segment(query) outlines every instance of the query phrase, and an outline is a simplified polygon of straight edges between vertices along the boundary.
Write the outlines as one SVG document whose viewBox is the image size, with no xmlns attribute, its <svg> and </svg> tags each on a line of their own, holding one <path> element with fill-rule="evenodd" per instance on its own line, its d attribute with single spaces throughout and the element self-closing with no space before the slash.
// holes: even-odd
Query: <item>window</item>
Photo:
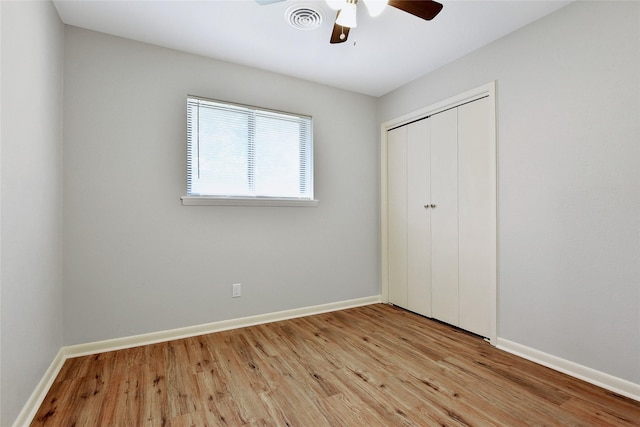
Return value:
<svg viewBox="0 0 640 427">
<path fill-rule="evenodd" d="M 190 96 L 187 101 L 187 196 L 182 198 L 184 204 L 251 204 L 257 200 L 262 204 L 291 205 L 318 204 L 313 199 L 313 153 L 311 117 L 273 111 Z"/>
</svg>

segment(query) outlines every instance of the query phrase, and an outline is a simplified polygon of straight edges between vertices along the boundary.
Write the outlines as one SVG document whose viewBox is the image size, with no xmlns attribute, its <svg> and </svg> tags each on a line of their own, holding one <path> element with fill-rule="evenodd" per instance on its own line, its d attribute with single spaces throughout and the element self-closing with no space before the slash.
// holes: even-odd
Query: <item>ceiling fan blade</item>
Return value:
<svg viewBox="0 0 640 427">
<path fill-rule="evenodd" d="M 342 43 L 347 41 L 348 36 L 350 28 L 346 27 L 343 27 L 337 24 L 334 24 L 333 30 L 331 36 L 330 43 L 334 44 L 338 43 Z"/>
<path fill-rule="evenodd" d="M 444 5 L 432 0 L 389 0 L 387 5 L 389 5 L 425 20 L 432 20 L 442 9 Z"/>
<path fill-rule="evenodd" d="M 268 5 L 270 4 L 280 2 L 285 0 L 254 0 L 260 5 Z"/>
<path fill-rule="evenodd" d="M 334 24 L 330 40 L 330 43 L 333 44 L 346 42 L 349 34 L 350 28 L 341 26 L 336 23 Z M 339 10 L 335 18 L 337 19 L 340 13 Z"/>
</svg>

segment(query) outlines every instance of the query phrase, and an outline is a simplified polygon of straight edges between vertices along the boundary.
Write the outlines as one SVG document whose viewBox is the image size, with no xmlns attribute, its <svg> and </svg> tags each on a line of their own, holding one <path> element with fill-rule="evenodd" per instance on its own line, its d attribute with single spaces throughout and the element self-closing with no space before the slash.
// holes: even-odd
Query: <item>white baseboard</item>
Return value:
<svg viewBox="0 0 640 427">
<path fill-rule="evenodd" d="M 318 314 L 373 304 L 381 303 L 381 296 L 373 296 L 295 309 L 216 322 L 170 330 L 132 336 L 76 345 L 62 347 L 13 424 L 13 427 L 21 427 L 30 425 L 66 359 L 76 357 L 151 344 L 250 326 Z"/>
<path fill-rule="evenodd" d="M 33 392 L 23 408 L 14 422 L 12 427 L 21 427 L 30 425 L 38 410 L 45 398 L 50 388 L 62 367 L 66 358 L 62 349 L 61 348 Z"/>
<path fill-rule="evenodd" d="M 63 347 L 64 354 L 66 358 L 76 357 L 134 347 L 190 337 L 261 324 L 340 310 L 373 304 L 381 302 L 380 295 L 374 296 L 289 310 L 215 322 L 170 330 L 132 336 Z"/>
<path fill-rule="evenodd" d="M 635 400 L 640 401 L 640 385 L 567 360 L 502 338 L 497 338 L 497 348 L 566 374 Z"/>
</svg>

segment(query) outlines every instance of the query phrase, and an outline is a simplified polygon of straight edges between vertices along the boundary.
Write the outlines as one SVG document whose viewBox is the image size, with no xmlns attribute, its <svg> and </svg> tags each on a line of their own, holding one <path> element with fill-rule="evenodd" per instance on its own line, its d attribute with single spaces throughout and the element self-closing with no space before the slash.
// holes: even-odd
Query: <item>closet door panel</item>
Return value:
<svg viewBox="0 0 640 427">
<path fill-rule="evenodd" d="M 431 214 L 432 294 L 432 317 L 457 326 L 459 322 L 458 291 L 458 189 L 457 183 L 458 177 L 457 154 L 457 108 L 431 116 L 431 202 L 435 207 L 430 208 Z"/>
<path fill-rule="evenodd" d="M 495 145 L 490 143 L 490 134 L 488 108 L 488 101 L 486 98 L 458 107 L 459 183 L 459 287 L 460 327 L 486 337 L 491 336 L 491 311 L 495 305 L 491 303 L 492 285 L 495 281 L 496 228 L 495 171 Z"/>
<path fill-rule="evenodd" d="M 408 303 L 407 274 L 407 173 L 407 126 L 388 131 L 387 168 L 388 186 L 388 298 L 390 303 L 406 308 Z"/>
<path fill-rule="evenodd" d="M 408 309 L 417 313 L 427 316 L 431 316 L 431 271 L 430 208 L 425 208 L 431 201 L 430 188 L 430 119 L 424 119 L 408 125 L 407 152 L 408 203 L 407 207 L 408 223 Z"/>
</svg>

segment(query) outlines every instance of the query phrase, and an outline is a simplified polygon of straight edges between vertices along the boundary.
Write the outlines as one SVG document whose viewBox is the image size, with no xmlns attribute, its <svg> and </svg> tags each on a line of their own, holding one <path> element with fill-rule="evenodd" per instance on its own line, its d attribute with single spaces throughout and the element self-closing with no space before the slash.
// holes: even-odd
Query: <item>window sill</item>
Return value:
<svg viewBox="0 0 640 427">
<path fill-rule="evenodd" d="M 286 198 L 253 198 L 231 197 L 197 196 L 181 196 L 182 206 L 256 206 L 279 207 L 314 207 L 318 206 L 319 201 L 317 200 Z"/>
</svg>

